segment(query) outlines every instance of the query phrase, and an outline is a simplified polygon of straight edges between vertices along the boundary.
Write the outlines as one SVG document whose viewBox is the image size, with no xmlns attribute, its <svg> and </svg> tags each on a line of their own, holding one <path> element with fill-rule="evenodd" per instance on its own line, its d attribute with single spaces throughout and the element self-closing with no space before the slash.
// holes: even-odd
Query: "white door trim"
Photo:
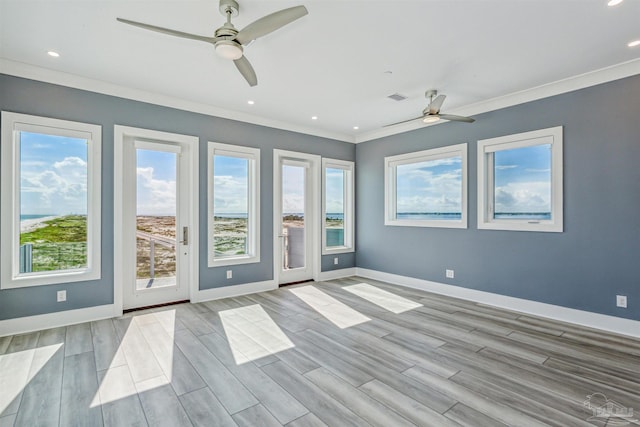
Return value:
<svg viewBox="0 0 640 427">
<path fill-rule="evenodd" d="M 273 149 L 273 210 L 274 214 L 273 223 L 273 254 L 274 280 L 276 284 L 280 284 L 281 260 L 281 242 L 279 238 L 282 212 L 281 175 L 281 170 L 280 166 L 281 160 L 287 158 L 295 160 L 297 159 L 308 161 L 310 165 L 309 170 L 309 174 L 311 194 L 311 210 L 313 214 L 312 220 L 308 224 L 309 228 L 309 235 L 311 239 L 311 268 L 313 280 L 319 280 L 321 264 L 321 223 L 320 219 L 321 197 L 321 182 L 320 178 L 321 168 L 321 157 L 317 155 L 277 149 Z"/>
<path fill-rule="evenodd" d="M 189 186 L 193 191 L 191 206 L 187 219 L 191 226 L 189 238 L 191 255 L 188 270 L 188 279 L 189 295 L 191 299 L 198 292 L 199 286 L 199 176 L 199 137 L 118 125 L 114 125 L 114 249 L 114 299 L 115 315 L 121 315 L 124 303 L 123 298 L 124 292 L 123 285 L 124 265 L 121 253 L 124 253 L 124 216 L 123 193 L 127 191 L 131 184 L 124 181 L 124 170 L 123 165 L 125 140 L 132 138 L 160 141 L 184 143 L 193 148 L 187 153 L 190 172 L 187 177 Z"/>
</svg>

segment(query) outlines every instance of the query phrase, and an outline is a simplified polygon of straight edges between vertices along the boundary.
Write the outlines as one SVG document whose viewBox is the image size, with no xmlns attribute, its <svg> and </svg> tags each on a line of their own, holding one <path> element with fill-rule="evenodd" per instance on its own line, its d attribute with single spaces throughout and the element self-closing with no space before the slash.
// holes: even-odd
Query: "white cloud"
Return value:
<svg viewBox="0 0 640 427">
<path fill-rule="evenodd" d="M 504 170 L 513 169 L 518 167 L 518 165 L 499 165 L 494 167 L 498 170 Z"/>
<path fill-rule="evenodd" d="M 526 172 L 539 173 L 546 173 L 550 172 L 550 169 L 548 168 L 544 169 L 540 169 L 529 168 L 525 169 Z"/>
<path fill-rule="evenodd" d="M 214 201 L 215 213 L 248 213 L 248 189 L 246 177 L 242 178 L 228 175 L 219 175 L 214 177 Z"/>
<path fill-rule="evenodd" d="M 143 215 L 175 215 L 176 209 L 176 180 L 161 180 L 154 177 L 154 167 L 137 167 L 137 213 Z"/>
<path fill-rule="evenodd" d="M 53 170 L 47 170 L 35 172 L 23 169 L 21 173 L 21 211 L 26 214 L 87 214 L 87 162 L 77 157 L 67 157 L 61 161 L 53 163 Z"/>
<path fill-rule="evenodd" d="M 399 178 L 399 184 L 397 198 L 397 209 L 398 213 L 409 212 L 461 212 L 461 169 L 451 169 L 447 172 L 435 174 L 431 170 L 423 168 L 416 168 L 407 173 L 403 172 L 402 179 Z M 460 162 L 453 162 L 448 163 L 452 165 Z M 441 159 L 445 161 L 456 159 Z"/>
<path fill-rule="evenodd" d="M 538 182 L 530 182 L 510 183 L 504 186 L 495 188 L 495 212 L 550 212 L 550 184 L 547 180 Z"/>
</svg>

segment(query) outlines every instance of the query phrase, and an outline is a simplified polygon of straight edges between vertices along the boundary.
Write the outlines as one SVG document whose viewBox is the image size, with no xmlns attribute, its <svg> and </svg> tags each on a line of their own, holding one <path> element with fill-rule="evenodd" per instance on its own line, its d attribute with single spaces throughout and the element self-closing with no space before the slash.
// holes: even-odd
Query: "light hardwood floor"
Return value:
<svg viewBox="0 0 640 427">
<path fill-rule="evenodd" d="M 384 426 L 566 426 L 620 425 L 620 421 L 640 424 L 640 341 L 442 296 L 354 277 L 346 279 L 287 287 L 275 291 L 196 304 L 186 304 L 133 313 L 119 318 L 0 338 L 0 426 L 147 426 Z M 634 408 L 636 417 L 591 419 L 594 407 Z"/>
</svg>

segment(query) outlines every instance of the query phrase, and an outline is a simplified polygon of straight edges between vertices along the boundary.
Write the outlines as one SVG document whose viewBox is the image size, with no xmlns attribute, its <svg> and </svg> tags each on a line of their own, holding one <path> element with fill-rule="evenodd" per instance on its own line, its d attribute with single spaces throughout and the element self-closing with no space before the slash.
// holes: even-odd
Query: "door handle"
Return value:
<svg viewBox="0 0 640 427">
<path fill-rule="evenodd" d="M 188 234 L 188 226 L 184 226 L 182 232 L 182 240 L 178 243 L 180 243 L 184 245 L 188 245 L 189 241 Z"/>
</svg>

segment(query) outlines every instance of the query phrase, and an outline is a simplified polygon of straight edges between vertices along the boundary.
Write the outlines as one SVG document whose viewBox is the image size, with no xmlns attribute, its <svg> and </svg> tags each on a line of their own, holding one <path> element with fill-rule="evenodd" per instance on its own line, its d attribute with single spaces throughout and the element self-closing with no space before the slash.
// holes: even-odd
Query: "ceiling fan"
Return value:
<svg viewBox="0 0 640 427">
<path fill-rule="evenodd" d="M 425 97 L 429 99 L 429 104 L 423 111 L 421 116 L 407 120 L 387 125 L 385 127 L 399 124 L 409 122 L 414 120 L 421 119 L 427 124 L 434 123 L 442 119 L 444 120 L 471 123 L 475 122 L 475 119 L 467 117 L 449 114 L 444 114 L 440 113 L 440 109 L 446 97 L 445 95 L 437 95 L 437 90 L 433 89 L 425 92 Z"/>
<path fill-rule="evenodd" d="M 255 21 L 239 31 L 235 27 L 231 22 L 231 18 L 237 16 L 239 12 L 239 4 L 234 0 L 220 0 L 219 7 L 220 13 L 226 17 L 226 23 L 216 30 L 213 37 L 203 36 L 138 22 L 122 18 L 116 18 L 119 22 L 170 35 L 209 43 L 213 44 L 218 55 L 224 58 L 233 60 L 238 70 L 252 87 L 257 85 L 257 77 L 253 68 L 243 53 L 243 46 L 247 46 L 251 42 L 276 30 L 308 14 L 306 6 L 297 6 L 281 10 L 263 17 Z"/>
</svg>

